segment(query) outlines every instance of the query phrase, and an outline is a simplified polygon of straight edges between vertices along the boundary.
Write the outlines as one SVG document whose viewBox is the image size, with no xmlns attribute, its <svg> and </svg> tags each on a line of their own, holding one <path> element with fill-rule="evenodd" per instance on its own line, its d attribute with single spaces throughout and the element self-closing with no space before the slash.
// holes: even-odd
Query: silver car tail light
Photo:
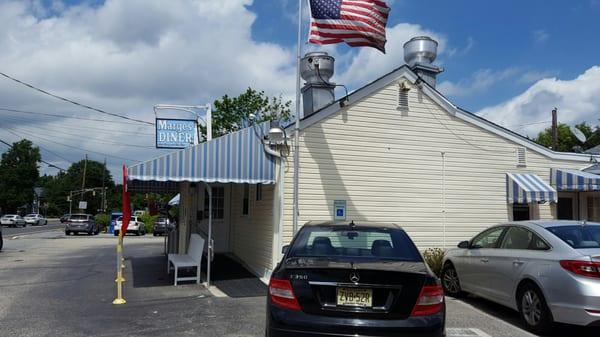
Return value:
<svg viewBox="0 0 600 337">
<path fill-rule="evenodd" d="M 559 262 L 563 268 L 569 271 L 578 275 L 586 276 L 587 277 L 600 278 L 600 262 L 596 262 L 573 260 L 563 260 Z"/>
</svg>

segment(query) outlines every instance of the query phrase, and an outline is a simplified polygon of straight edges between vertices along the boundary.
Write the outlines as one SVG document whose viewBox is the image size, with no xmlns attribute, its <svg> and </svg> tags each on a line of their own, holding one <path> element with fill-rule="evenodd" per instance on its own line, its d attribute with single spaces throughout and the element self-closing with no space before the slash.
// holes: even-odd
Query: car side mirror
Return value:
<svg viewBox="0 0 600 337">
<path fill-rule="evenodd" d="M 458 248 L 464 249 L 468 249 L 470 245 L 469 242 L 470 241 L 462 241 L 458 244 Z"/>
<path fill-rule="evenodd" d="M 288 251 L 290 246 L 288 245 L 284 245 L 282 248 L 282 254 L 286 254 Z"/>
</svg>

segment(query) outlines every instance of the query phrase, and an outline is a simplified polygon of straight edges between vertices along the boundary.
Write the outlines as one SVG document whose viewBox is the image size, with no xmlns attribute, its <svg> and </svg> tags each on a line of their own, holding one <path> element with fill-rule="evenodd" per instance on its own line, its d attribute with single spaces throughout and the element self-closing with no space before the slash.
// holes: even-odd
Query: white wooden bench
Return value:
<svg viewBox="0 0 600 337">
<path fill-rule="evenodd" d="M 174 285 L 176 286 L 179 281 L 190 281 L 195 280 L 197 284 L 200 284 L 201 266 L 203 251 L 204 251 L 205 239 L 197 234 L 191 234 L 188 250 L 187 254 L 168 254 L 167 269 L 169 274 L 170 272 L 172 264 L 175 272 L 174 277 Z M 178 277 L 178 269 L 184 267 L 197 267 L 197 272 L 195 277 Z"/>
</svg>

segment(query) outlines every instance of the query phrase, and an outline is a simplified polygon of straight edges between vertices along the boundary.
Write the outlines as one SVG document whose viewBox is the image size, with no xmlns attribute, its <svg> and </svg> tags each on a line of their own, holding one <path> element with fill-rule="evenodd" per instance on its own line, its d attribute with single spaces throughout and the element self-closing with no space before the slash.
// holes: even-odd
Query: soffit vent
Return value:
<svg viewBox="0 0 600 337">
<path fill-rule="evenodd" d="M 527 149 L 524 147 L 518 147 L 516 151 L 517 167 L 526 167 L 527 165 Z"/>
</svg>

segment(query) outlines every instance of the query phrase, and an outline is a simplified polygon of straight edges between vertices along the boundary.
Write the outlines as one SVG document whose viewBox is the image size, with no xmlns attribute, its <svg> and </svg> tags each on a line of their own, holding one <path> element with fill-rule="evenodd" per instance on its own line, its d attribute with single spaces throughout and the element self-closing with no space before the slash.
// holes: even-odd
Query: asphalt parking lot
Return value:
<svg viewBox="0 0 600 337">
<path fill-rule="evenodd" d="M 0 254 L 0 336 L 167 336 L 264 336 L 265 296 L 241 297 L 217 297 L 200 285 L 191 284 L 173 287 L 171 278 L 165 275 L 166 264 L 162 255 L 163 239 L 150 236 L 126 238 L 125 305 L 115 306 L 111 303 L 115 294 L 115 238 L 111 235 L 66 237 L 60 228 L 42 232 L 9 236 L 5 238 L 5 249 Z M 448 298 L 448 336 L 466 336 L 534 336 L 519 328 L 518 314 L 478 298 L 454 299 Z M 569 326 L 558 326 L 555 336 L 596 336 L 599 331 Z"/>
</svg>

